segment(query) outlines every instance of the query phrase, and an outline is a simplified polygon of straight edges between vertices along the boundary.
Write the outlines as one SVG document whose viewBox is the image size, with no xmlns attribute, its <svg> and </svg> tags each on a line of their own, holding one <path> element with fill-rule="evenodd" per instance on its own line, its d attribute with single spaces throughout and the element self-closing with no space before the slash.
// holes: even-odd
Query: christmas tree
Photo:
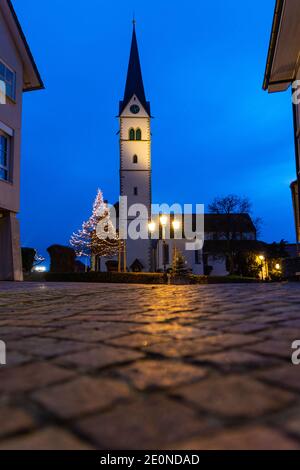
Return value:
<svg viewBox="0 0 300 470">
<path fill-rule="evenodd" d="M 78 257 L 86 257 L 97 256 L 104 257 L 113 256 L 118 253 L 119 245 L 119 240 L 115 228 L 110 219 L 110 213 L 106 203 L 104 202 L 102 192 L 99 188 L 94 202 L 92 214 L 89 219 L 82 224 L 82 228 L 73 234 L 70 240 L 70 244 L 74 249 Z"/>
<path fill-rule="evenodd" d="M 183 255 L 179 250 L 175 249 L 174 251 L 172 267 L 172 271 L 173 275 L 178 276 L 182 276 L 188 274 L 187 262 L 186 261 Z"/>
</svg>

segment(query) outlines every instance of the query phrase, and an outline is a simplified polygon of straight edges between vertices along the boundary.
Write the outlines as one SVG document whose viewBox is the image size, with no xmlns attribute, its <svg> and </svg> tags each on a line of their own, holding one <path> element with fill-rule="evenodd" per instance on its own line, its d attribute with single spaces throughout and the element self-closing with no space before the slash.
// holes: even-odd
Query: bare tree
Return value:
<svg viewBox="0 0 300 470">
<path fill-rule="evenodd" d="M 231 194 L 224 197 L 216 197 L 213 202 L 209 206 L 209 212 L 213 214 L 219 214 L 220 218 L 216 219 L 215 226 L 216 233 L 221 240 L 226 240 L 226 254 L 228 261 L 230 274 L 235 273 L 235 261 L 239 242 L 242 238 L 243 232 L 240 225 L 245 223 L 254 226 L 256 237 L 262 223 L 261 219 L 257 218 L 255 220 L 246 217 L 252 213 L 252 205 L 248 198 Z"/>
<path fill-rule="evenodd" d="M 257 240 L 260 237 L 262 229 L 263 223 L 263 222 L 262 218 L 258 217 L 256 217 L 253 219 L 252 220 L 256 230 L 256 234 Z"/>
<path fill-rule="evenodd" d="M 229 196 L 215 198 L 213 202 L 209 206 L 209 212 L 217 214 L 243 214 L 247 213 L 250 214 L 252 210 L 252 205 L 248 198 L 243 198 L 236 195 L 227 195 Z"/>
</svg>

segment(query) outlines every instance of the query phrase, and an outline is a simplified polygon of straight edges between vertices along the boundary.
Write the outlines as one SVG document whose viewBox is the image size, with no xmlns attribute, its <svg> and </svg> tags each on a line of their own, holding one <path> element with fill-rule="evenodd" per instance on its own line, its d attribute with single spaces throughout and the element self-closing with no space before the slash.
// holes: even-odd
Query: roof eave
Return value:
<svg viewBox="0 0 300 470">
<path fill-rule="evenodd" d="M 271 33 L 268 53 L 263 85 L 263 90 L 268 90 L 272 86 L 279 85 L 274 83 L 274 84 L 270 83 L 270 78 L 272 70 L 274 57 L 276 48 L 281 21 L 283 8 L 285 0 L 276 0 L 272 28 Z M 287 85 L 283 90 L 289 88 L 290 80 Z"/>
<path fill-rule="evenodd" d="M 6 0 L 11 14 L 13 18 L 16 27 L 24 47 L 24 52 L 26 53 L 28 60 L 28 64 L 32 69 L 33 75 L 35 79 L 32 85 L 28 87 L 24 86 L 23 91 L 26 92 L 40 90 L 45 89 L 45 87 L 37 66 L 22 28 L 12 3 L 11 0 Z"/>
<path fill-rule="evenodd" d="M 45 87 L 43 83 L 42 85 L 41 85 L 34 87 L 23 88 L 23 93 L 25 93 L 35 91 L 40 91 L 45 89 Z"/>
</svg>

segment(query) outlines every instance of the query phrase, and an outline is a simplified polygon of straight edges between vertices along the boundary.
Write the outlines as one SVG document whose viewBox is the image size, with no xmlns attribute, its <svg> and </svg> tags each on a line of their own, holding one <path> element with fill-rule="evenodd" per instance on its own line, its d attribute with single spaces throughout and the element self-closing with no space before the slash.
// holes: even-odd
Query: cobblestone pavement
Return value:
<svg viewBox="0 0 300 470">
<path fill-rule="evenodd" d="M 188 286 L 150 286 L 87 284 L 20 284 L 0 283 L 0 338 L 7 344 L 7 366 L 0 366 L 0 449 L 278 449 L 300 449 L 300 366 L 291 365 L 291 343 L 300 337 L 300 284 Z"/>
</svg>

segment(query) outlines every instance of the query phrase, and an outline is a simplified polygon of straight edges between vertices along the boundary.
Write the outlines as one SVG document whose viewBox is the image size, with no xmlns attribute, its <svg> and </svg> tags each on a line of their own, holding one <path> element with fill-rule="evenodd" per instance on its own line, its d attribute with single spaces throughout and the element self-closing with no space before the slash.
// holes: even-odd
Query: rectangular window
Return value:
<svg viewBox="0 0 300 470">
<path fill-rule="evenodd" d="M 5 92 L 7 97 L 14 101 L 15 101 L 16 97 L 16 73 L 14 72 L 10 69 L 1 61 L 0 62 L 0 81 L 4 83 Z"/>
<path fill-rule="evenodd" d="M 170 261 L 169 252 L 169 245 L 165 243 L 163 246 L 163 263 L 164 265 L 168 265 Z"/>
<path fill-rule="evenodd" d="M 137 196 L 138 194 L 138 188 L 136 187 L 134 187 L 134 196 Z"/>
<path fill-rule="evenodd" d="M 3 180 L 8 181 L 9 179 L 9 137 L 0 131 L 0 179 Z"/>
<path fill-rule="evenodd" d="M 196 250 L 195 253 L 195 263 L 196 265 L 200 265 L 201 264 L 201 260 L 202 250 Z"/>
</svg>

